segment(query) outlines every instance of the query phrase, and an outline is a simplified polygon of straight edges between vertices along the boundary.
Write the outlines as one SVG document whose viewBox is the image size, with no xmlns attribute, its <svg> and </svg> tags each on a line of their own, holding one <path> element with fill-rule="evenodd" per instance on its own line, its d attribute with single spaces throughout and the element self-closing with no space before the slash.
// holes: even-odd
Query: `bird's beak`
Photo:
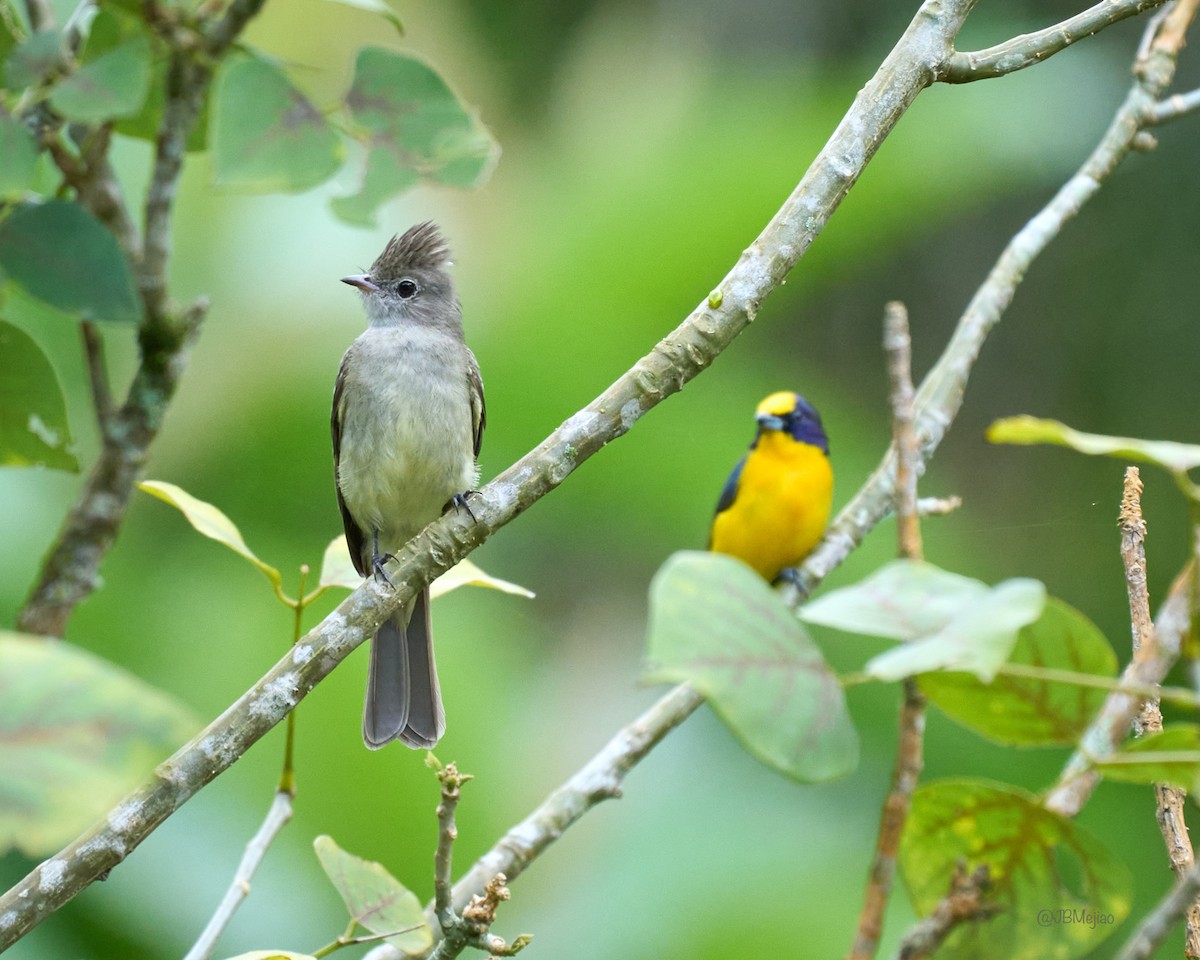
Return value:
<svg viewBox="0 0 1200 960">
<path fill-rule="evenodd" d="M 775 415 L 762 414 L 756 417 L 756 420 L 762 429 L 781 431 L 785 429 L 785 423 L 782 417 Z"/>
<path fill-rule="evenodd" d="M 379 291 L 381 287 L 372 282 L 368 275 L 362 274 L 360 275 L 352 275 L 341 278 L 341 282 L 354 286 L 364 293 L 371 293 Z"/>
</svg>

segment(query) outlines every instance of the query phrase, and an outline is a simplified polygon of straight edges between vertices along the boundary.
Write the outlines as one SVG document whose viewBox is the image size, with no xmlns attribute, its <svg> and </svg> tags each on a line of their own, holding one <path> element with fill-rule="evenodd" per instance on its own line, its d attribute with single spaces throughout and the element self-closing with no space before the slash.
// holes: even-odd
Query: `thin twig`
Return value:
<svg viewBox="0 0 1200 960">
<path fill-rule="evenodd" d="M 1157 125 L 1172 121 L 1200 109 L 1200 88 L 1187 93 L 1174 95 L 1156 103 L 1148 108 L 1144 116 L 1143 123 L 1147 125 Z"/>
<path fill-rule="evenodd" d="M 248 843 L 232 882 L 216 911 L 195 943 L 185 956 L 184 960 L 207 960 L 211 955 L 219 938 L 241 904 L 249 894 L 253 878 L 274 839 L 292 817 L 292 795 L 285 791 L 278 791 L 275 795 L 264 821 L 254 836 Z"/>
<path fill-rule="evenodd" d="M 473 778 L 468 774 L 459 774 L 455 763 L 450 763 L 437 772 L 441 788 L 440 801 L 436 811 L 439 827 L 438 841 L 435 854 L 434 886 L 435 892 L 435 912 L 443 933 L 453 930 L 461 919 L 453 908 L 452 896 L 453 879 L 452 870 L 452 852 L 454 842 L 457 838 L 457 828 L 455 822 L 455 813 L 461 794 L 461 786 Z"/>
<path fill-rule="evenodd" d="M 100 434 L 103 438 L 110 432 L 113 412 L 112 398 L 105 356 L 103 337 L 95 322 L 84 319 L 81 323 L 81 335 L 83 339 L 94 409 Z"/>
<path fill-rule="evenodd" d="M 1076 815 L 1083 807 L 1101 778 L 1092 768 L 1095 759 L 1111 755 L 1125 741 L 1145 695 L 1126 693 L 1110 694 L 1080 741 L 1080 746 L 1072 755 L 1043 804 L 1047 809 L 1068 817 Z M 1152 643 L 1144 643 L 1117 682 L 1141 690 L 1157 686 L 1178 657 L 1183 638 L 1190 628 L 1192 595 L 1195 583 L 1195 562 L 1190 560 L 1175 581 L 1160 608 L 1154 626 Z"/>
<path fill-rule="evenodd" d="M 925 699 L 914 679 L 906 678 L 903 684 L 903 702 L 900 715 L 897 753 L 889 791 L 883 806 L 873 862 L 849 960 L 870 960 L 876 953 L 883 926 L 884 915 L 893 884 L 900 841 L 923 765 L 923 741 L 925 725 Z M 917 504 L 917 482 L 921 460 L 914 427 L 914 391 L 911 373 L 911 342 L 906 308 L 896 300 L 886 305 L 883 338 L 889 378 L 894 445 L 897 451 L 896 498 L 898 549 L 900 556 L 916 560 L 923 558 Z"/>
<path fill-rule="evenodd" d="M 1063 50 L 1071 44 L 1116 23 L 1161 5 L 1166 0 L 1127 0 L 1120 2 L 1102 0 L 1090 8 L 1055 25 L 1033 33 L 1021 35 L 1003 43 L 973 52 L 957 52 L 947 63 L 938 80 L 950 83 L 962 83 L 997 77 L 1029 67 Z"/>
<path fill-rule="evenodd" d="M 917 501 L 917 481 L 920 468 L 920 457 L 915 431 L 915 395 L 911 372 L 911 342 L 907 312 L 902 302 L 894 301 L 886 305 L 883 342 L 887 358 L 892 414 L 893 440 L 898 453 L 896 472 L 896 506 L 899 556 L 911 559 L 921 559 L 923 555 Z"/>
<path fill-rule="evenodd" d="M 973 874 L 967 875 L 965 863 L 958 861 L 951 882 L 951 889 L 930 914 L 912 927 L 902 941 L 896 955 L 896 960 L 920 960 L 935 953 L 952 931 L 962 923 L 982 921 L 996 915 L 1000 909 L 999 905 L 986 902 L 985 898 L 990 888 L 990 878 L 987 866 L 980 866 Z"/>
<path fill-rule="evenodd" d="M 1154 644 L 1147 580 L 1145 545 L 1146 527 L 1141 508 L 1142 484 L 1138 468 L 1131 465 L 1126 468 L 1119 522 L 1121 533 L 1121 554 L 1125 572 L 1131 620 L 1134 653 L 1145 644 Z M 1176 877 L 1181 877 L 1195 866 L 1195 858 L 1185 819 L 1186 791 L 1164 782 L 1154 785 L 1157 821 L 1166 846 L 1170 866 Z M 1160 732 L 1163 726 L 1158 696 L 1150 696 L 1143 704 L 1134 728 L 1142 735 Z M 1185 935 L 1185 956 L 1191 960 L 1200 957 L 1200 904 L 1193 903 L 1187 912 Z"/>
<path fill-rule="evenodd" d="M 1116 956 L 1116 960 L 1150 960 L 1174 927 L 1200 896 L 1200 867 L 1194 866 L 1182 875 L 1154 909 L 1144 918 Z"/>
</svg>

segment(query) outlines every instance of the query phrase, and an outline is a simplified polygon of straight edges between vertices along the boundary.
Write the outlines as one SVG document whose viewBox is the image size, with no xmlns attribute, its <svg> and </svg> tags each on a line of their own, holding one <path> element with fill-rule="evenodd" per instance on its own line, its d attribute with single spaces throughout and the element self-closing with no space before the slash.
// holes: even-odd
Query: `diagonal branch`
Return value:
<svg viewBox="0 0 1200 960">
<path fill-rule="evenodd" d="M 763 299 L 776 288 L 814 240 L 895 124 L 935 74 L 936 65 L 950 54 L 952 41 L 975 0 L 927 0 L 895 48 L 863 89 L 791 196 L 714 292 L 690 316 L 597 399 L 562 424 L 545 441 L 484 488 L 473 524 L 449 515 L 434 522 L 402 551 L 389 571 L 397 589 L 390 592 L 368 583 L 356 591 L 218 719 L 159 768 L 156 778 L 135 791 L 114 812 L 0 898 L 0 915 L 8 924 L 0 929 L 0 950 L 9 945 L 125 857 L 169 815 L 252 746 L 400 604 L 563 481 L 583 461 L 628 430 L 645 413 L 706 368 L 755 317 Z M 231 5 L 227 17 L 236 9 L 251 16 L 253 2 Z"/>
<path fill-rule="evenodd" d="M 1092 7 L 1058 24 L 1030 34 L 1024 34 L 992 47 L 972 52 L 956 52 L 947 63 L 944 72 L 939 75 L 939 80 L 948 83 L 962 83 L 1002 76 L 1034 65 L 1063 50 L 1071 44 L 1094 34 L 1109 26 L 1163 4 L 1166 0 L 1102 0 Z"/>
</svg>

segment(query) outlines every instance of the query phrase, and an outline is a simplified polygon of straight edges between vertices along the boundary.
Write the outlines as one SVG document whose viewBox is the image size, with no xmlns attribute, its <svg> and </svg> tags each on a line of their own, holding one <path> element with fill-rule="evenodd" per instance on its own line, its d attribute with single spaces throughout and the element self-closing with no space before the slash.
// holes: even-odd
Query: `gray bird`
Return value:
<svg viewBox="0 0 1200 960">
<path fill-rule="evenodd" d="M 392 239 L 366 274 L 341 278 L 361 291 L 369 325 L 344 354 L 335 385 L 331 422 L 337 493 L 351 559 L 360 575 L 386 579 L 382 565 L 411 538 L 474 487 L 478 475 L 476 461 L 486 420 L 483 387 L 477 360 L 465 343 L 459 302 L 448 272 L 449 251 L 435 224 L 427 221 Z M 364 742 L 374 750 L 397 738 L 415 749 L 433 747 L 444 733 L 445 721 L 432 644 L 428 588 L 384 622 L 372 642 L 363 725 Z"/>
</svg>

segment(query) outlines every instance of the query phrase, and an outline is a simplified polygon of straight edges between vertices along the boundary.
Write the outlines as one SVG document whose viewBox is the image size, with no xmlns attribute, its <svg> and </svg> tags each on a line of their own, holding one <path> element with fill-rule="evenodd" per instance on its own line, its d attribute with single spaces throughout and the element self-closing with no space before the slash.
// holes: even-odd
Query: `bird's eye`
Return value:
<svg viewBox="0 0 1200 960">
<path fill-rule="evenodd" d="M 398 296 L 402 299 L 409 299 L 416 295 L 418 288 L 416 283 L 408 278 L 399 282 L 396 288 Z"/>
</svg>

